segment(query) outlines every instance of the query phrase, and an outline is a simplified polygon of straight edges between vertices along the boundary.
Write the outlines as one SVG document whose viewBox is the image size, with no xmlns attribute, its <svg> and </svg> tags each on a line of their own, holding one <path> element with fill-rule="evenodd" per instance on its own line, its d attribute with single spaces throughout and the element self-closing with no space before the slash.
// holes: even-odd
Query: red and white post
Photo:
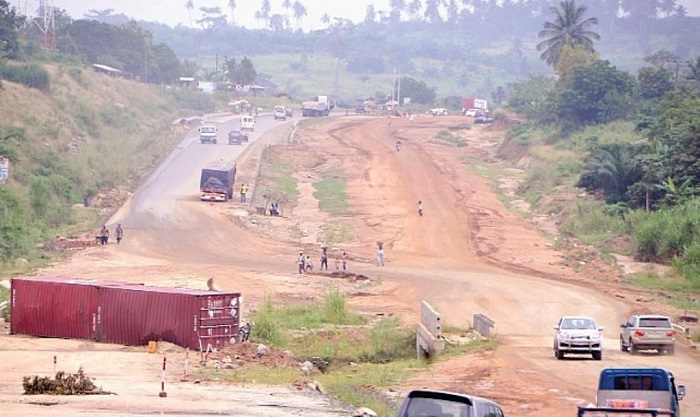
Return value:
<svg viewBox="0 0 700 417">
<path fill-rule="evenodd" d="M 167 357 L 164 357 L 163 362 L 161 377 L 161 392 L 159 393 L 159 397 L 167 397 L 167 393 L 164 388 L 165 378 L 166 363 Z"/>
</svg>

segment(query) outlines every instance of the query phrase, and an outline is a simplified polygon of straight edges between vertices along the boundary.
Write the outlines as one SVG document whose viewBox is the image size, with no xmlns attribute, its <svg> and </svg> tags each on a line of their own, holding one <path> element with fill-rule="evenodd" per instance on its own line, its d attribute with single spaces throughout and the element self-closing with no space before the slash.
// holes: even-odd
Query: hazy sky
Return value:
<svg viewBox="0 0 700 417">
<path fill-rule="evenodd" d="M 54 0 L 54 5 L 59 8 L 67 10 L 69 15 L 75 19 L 79 19 L 91 9 L 98 10 L 113 9 L 115 13 L 122 13 L 137 20 L 156 21 L 173 26 L 178 24 L 189 25 L 189 13 L 185 6 L 187 0 Z M 343 17 L 358 22 L 364 18 L 367 5 L 373 3 L 376 11 L 383 10 L 388 11 L 389 0 L 301 0 L 309 12 L 302 25 L 305 30 L 322 28 L 326 26 L 321 22 L 321 16 L 325 13 L 332 17 Z M 262 0 L 235 0 L 236 4 L 235 15 L 236 23 L 249 28 L 255 28 L 259 27 L 253 16 L 260 7 Z M 229 16 L 228 0 L 192 0 L 195 7 L 192 14 L 193 22 L 200 17 L 199 7 L 221 7 L 223 13 Z M 682 4 L 689 10 L 689 15 L 700 16 L 700 0 L 677 0 L 677 4 Z M 272 13 L 286 14 L 281 5 L 283 0 L 271 0 Z M 29 4 L 30 10 L 32 3 L 38 4 L 40 0 L 10 0 L 10 4 L 17 5 Z M 580 2 L 585 5 L 585 0 Z"/>
</svg>

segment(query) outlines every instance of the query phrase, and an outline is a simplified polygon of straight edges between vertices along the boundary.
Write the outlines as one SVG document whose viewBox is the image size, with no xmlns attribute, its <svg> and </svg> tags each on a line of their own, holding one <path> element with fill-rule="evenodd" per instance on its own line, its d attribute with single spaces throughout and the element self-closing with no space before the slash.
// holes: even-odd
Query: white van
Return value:
<svg viewBox="0 0 700 417">
<path fill-rule="evenodd" d="M 281 106 L 275 106 L 274 111 L 274 119 L 277 120 L 282 120 L 286 121 L 287 113 L 285 107 Z"/>
<path fill-rule="evenodd" d="M 240 121 L 240 130 L 243 131 L 254 131 L 255 129 L 255 120 L 254 116 L 244 115 L 242 115 Z"/>
</svg>

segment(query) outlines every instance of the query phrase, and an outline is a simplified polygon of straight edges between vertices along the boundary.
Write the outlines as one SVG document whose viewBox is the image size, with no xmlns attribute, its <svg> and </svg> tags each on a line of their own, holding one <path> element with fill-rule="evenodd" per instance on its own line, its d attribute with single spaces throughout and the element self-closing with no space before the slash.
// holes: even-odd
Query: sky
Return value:
<svg viewBox="0 0 700 417">
<path fill-rule="evenodd" d="M 185 6 L 187 0 L 53 0 L 54 6 L 66 10 L 72 18 L 79 19 L 90 10 L 98 10 L 113 9 L 116 14 L 122 13 L 137 20 L 154 21 L 164 23 L 170 26 L 181 24 L 189 27 L 189 13 Z M 303 23 L 303 30 L 310 30 L 324 28 L 321 17 L 326 13 L 332 18 L 341 17 L 357 22 L 363 20 L 368 3 L 373 3 L 376 11 L 382 10 L 388 11 L 389 0 L 301 0 L 307 9 L 308 14 Z M 260 7 L 262 0 L 235 0 L 237 6 L 235 10 L 235 19 L 237 24 L 252 29 L 260 27 L 253 16 Z M 200 17 L 199 7 L 221 7 L 222 13 L 229 16 L 228 0 L 192 0 L 195 7 L 192 14 L 193 22 Z M 700 16 L 700 0 L 677 0 L 677 3 L 685 6 L 691 16 Z M 39 0 L 9 0 L 10 4 L 32 10 L 36 10 Z M 270 0 L 272 7 L 271 13 L 287 14 L 281 5 L 284 0 Z"/>
</svg>

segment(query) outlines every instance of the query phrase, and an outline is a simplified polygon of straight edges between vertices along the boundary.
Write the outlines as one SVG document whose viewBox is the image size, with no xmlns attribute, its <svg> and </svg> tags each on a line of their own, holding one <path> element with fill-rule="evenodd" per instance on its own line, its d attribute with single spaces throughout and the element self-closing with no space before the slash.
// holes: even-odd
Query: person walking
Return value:
<svg viewBox="0 0 700 417">
<path fill-rule="evenodd" d="M 123 230 L 121 224 L 118 224 L 115 231 L 115 235 L 117 243 L 119 245 L 123 237 Z"/>
<path fill-rule="evenodd" d="M 377 251 L 377 266 L 384 266 L 384 254 L 383 247 L 380 245 L 379 244 Z"/>
<path fill-rule="evenodd" d="M 327 248 L 325 247 L 322 248 L 322 253 L 320 263 L 320 269 L 318 270 L 324 270 L 324 266 L 326 271 L 327 271 L 328 267 L 328 259 Z"/>
<path fill-rule="evenodd" d="M 342 267 L 343 271 L 345 271 L 347 270 L 347 266 L 348 256 L 347 252 L 344 251 L 342 257 Z"/>
<path fill-rule="evenodd" d="M 396 151 L 399 152 L 401 149 L 401 141 L 399 140 L 397 140 L 395 147 L 396 147 Z"/>
<path fill-rule="evenodd" d="M 305 267 L 307 272 L 313 272 L 313 266 L 312 259 L 307 254 L 305 262 Z"/>
<path fill-rule="evenodd" d="M 422 201 L 419 200 L 418 205 L 418 212 L 419 216 L 422 216 L 423 214 L 423 208 Z"/>
<path fill-rule="evenodd" d="M 108 243 L 109 233 L 108 229 L 107 229 L 106 225 L 103 225 L 100 231 L 100 241 L 101 245 L 104 245 Z"/>
<path fill-rule="evenodd" d="M 305 270 L 305 258 L 303 252 L 299 252 L 299 257 L 297 262 L 298 264 L 298 270 L 299 274 L 303 274 Z"/>
</svg>

